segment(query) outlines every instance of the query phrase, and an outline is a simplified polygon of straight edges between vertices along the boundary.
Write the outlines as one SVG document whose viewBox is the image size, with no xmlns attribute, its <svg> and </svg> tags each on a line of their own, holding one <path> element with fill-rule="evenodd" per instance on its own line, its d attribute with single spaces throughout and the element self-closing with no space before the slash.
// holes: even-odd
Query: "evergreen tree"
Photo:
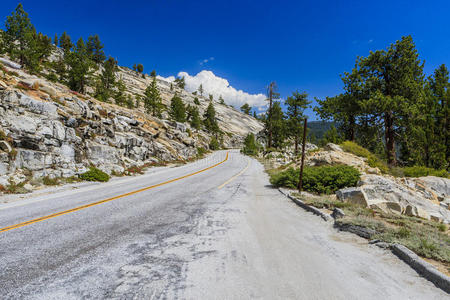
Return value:
<svg viewBox="0 0 450 300">
<path fill-rule="evenodd" d="M 406 137 L 414 128 L 409 126 L 413 125 L 412 119 L 419 113 L 417 104 L 423 96 L 423 64 L 419 58 L 411 36 L 407 36 L 393 44 L 386 50 L 380 50 L 373 52 L 366 58 L 361 59 L 360 64 L 360 71 L 366 82 L 365 88 L 369 97 L 362 100 L 362 107 L 373 115 L 373 125 L 383 124 L 385 133 L 386 153 L 389 165 L 397 165 L 396 140 L 396 136 L 402 137 L 401 143 L 403 159 L 409 160 L 409 152 L 413 149 L 409 143 Z"/>
<path fill-rule="evenodd" d="M 209 94 L 209 99 L 212 103 L 214 99 L 212 94 Z"/>
<path fill-rule="evenodd" d="M 66 62 L 69 67 L 68 74 L 68 81 L 69 87 L 73 90 L 77 92 L 84 93 L 85 88 L 89 81 L 92 72 L 90 70 L 93 66 L 93 62 L 89 58 L 87 52 L 86 45 L 81 37 L 77 42 L 76 46 L 74 51 L 66 53 L 65 58 Z"/>
<path fill-rule="evenodd" d="M 240 110 L 245 113 L 245 114 L 250 115 L 251 107 L 246 103 L 240 107 Z"/>
<path fill-rule="evenodd" d="M 246 137 L 244 141 L 244 146 L 242 150 L 243 153 L 247 155 L 255 156 L 258 154 L 259 148 L 259 147 L 256 141 L 255 137 L 253 133 L 249 133 Z"/>
<path fill-rule="evenodd" d="M 185 80 L 184 76 L 180 78 L 178 77 L 174 80 L 176 81 L 174 81 L 177 86 L 178 87 L 182 89 L 186 88 L 185 87 Z"/>
<path fill-rule="evenodd" d="M 221 94 L 219 97 L 219 103 L 223 105 L 225 105 L 225 102 Z"/>
<path fill-rule="evenodd" d="M 70 36 L 64 31 L 59 40 L 60 47 L 64 50 L 65 53 L 69 52 L 73 46 Z"/>
<path fill-rule="evenodd" d="M 142 64 L 138 64 L 136 68 L 139 73 L 143 73 L 144 68 Z"/>
<path fill-rule="evenodd" d="M 332 125 L 329 130 L 326 131 L 320 143 L 321 145 L 322 146 L 323 146 L 329 143 L 338 144 L 342 142 L 342 140 L 335 126 L 333 125 Z"/>
<path fill-rule="evenodd" d="M 136 72 L 137 71 L 137 67 L 136 64 L 133 64 L 132 68 L 134 69 L 132 70 Z"/>
<path fill-rule="evenodd" d="M 199 112 L 197 107 L 192 107 L 190 114 L 190 121 L 191 127 L 197 130 L 199 130 L 201 127 L 201 120 Z"/>
<path fill-rule="evenodd" d="M 12 59 L 18 59 L 21 64 L 33 71 L 39 71 L 39 64 L 41 59 L 49 54 L 49 49 L 45 46 L 49 39 L 41 34 L 39 41 L 39 36 L 36 32 L 35 28 L 28 17 L 28 13 L 25 12 L 21 3 L 19 3 L 11 16 L 7 16 L 7 19 L 5 23 L 5 31 L 3 31 L 3 42 L 6 50 Z"/>
<path fill-rule="evenodd" d="M 338 123 L 339 130 L 343 132 L 347 140 L 355 141 L 356 137 L 356 126 L 358 118 L 362 113 L 360 103 L 365 98 L 362 82 L 362 78 L 356 66 L 351 73 L 345 72 L 341 78 L 344 84 L 345 93 L 334 97 L 326 97 L 326 100 L 315 99 L 318 105 L 314 110 L 323 120 L 333 120 L 337 125 Z"/>
<path fill-rule="evenodd" d="M 199 105 L 200 105 L 199 99 L 196 97 L 194 99 L 194 104 Z"/>
<path fill-rule="evenodd" d="M 255 110 L 254 112 L 253 110 L 253 118 L 258 119 L 258 117 Z"/>
<path fill-rule="evenodd" d="M 114 58 L 110 57 L 104 62 L 103 67 L 102 74 L 100 75 L 100 79 L 97 85 L 95 97 L 102 101 L 107 101 L 112 96 L 113 90 L 115 86 L 116 81 L 115 74 L 117 70 L 117 62 Z"/>
<path fill-rule="evenodd" d="M 272 138 L 272 142 L 271 146 L 280 149 L 284 148 L 284 142 L 286 138 L 286 125 L 285 116 L 282 110 L 280 103 L 278 102 L 273 102 L 271 114 L 271 120 Z M 267 134 L 268 132 L 269 121 L 268 117 L 265 121 L 265 128 Z"/>
<path fill-rule="evenodd" d="M 87 37 L 89 38 L 86 44 L 87 54 L 91 60 L 97 64 L 99 64 L 103 62 L 106 58 L 105 54 L 103 50 L 104 47 L 100 40 L 98 35 L 96 34 L 96 35 Z"/>
<path fill-rule="evenodd" d="M 55 34 L 53 42 L 55 46 L 58 46 L 58 36 L 55 32 Z"/>
<path fill-rule="evenodd" d="M 216 137 L 214 136 L 213 136 L 210 141 L 209 146 L 210 149 L 213 150 L 218 150 L 220 149 L 220 145 Z"/>
<path fill-rule="evenodd" d="M 151 74 L 149 75 L 152 77 L 156 78 L 157 75 L 155 70 L 152 70 Z"/>
<path fill-rule="evenodd" d="M 288 122 L 287 127 L 288 130 L 287 135 L 294 138 L 295 148 L 295 155 L 299 154 L 298 153 L 298 148 L 299 140 L 302 130 L 303 121 L 305 117 L 303 113 L 308 106 L 311 102 L 307 100 L 307 92 L 301 93 L 296 91 L 284 102 L 287 107 L 287 112 Z"/>
<path fill-rule="evenodd" d="M 215 110 L 213 105 L 211 101 L 208 106 L 207 109 L 204 114 L 204 118 L 203 123 L 205 127 L 206 130 L 212 133 L 217 133 L 220 131 L 215 115 Z"/>
<path fill-rule="evenodd" d="M 126 103 L 126 105 L 128 109 L 130 109 L 134 108 L 134 103 L 132 98 L 130 94 L 128 94 L 126 100 L 127 98 Z"/>
<path fill-rule="evenodd" d="M 126 106 L 127 104 L 127 95 L 125 94 L 126 88 L 126 87 L 122 79 L 119 79 L 118 83 L 117 81 L 117 90 L 114 96 L 114 99 L 117 105 L 122 106 Z"/>
<path fill-rule="evenodd" d="M 428 117 L 425 121 L 426 124 L 422 127 L 426 131 L 425 136 L 425 157 L 426 165 L 438 169 L 448 169 L 450 161 L 450 139 L 449 135 L 450 129 L 449 118 L 450 102 L 450 88 L 449 71 L 445 65 L 441 65 L 438 69 L 435 70 L 433 76 L 430 76 L 427 81 L 427 104 L 423 111 Z"/>
<path fill-rule="evenodd" d="M 199 92 L 201 96 L 203 96 L 203 92 L 204 92 L 202 84 L 201 83 L 198 89 L 198 93 Z"/>
<path fill-rule="evenodd" d="M 177 93 L 172 98 L 171 100 L 169 114 L 174 121 L 181 122 L 185 122 L 186 120 L 186 109 L 181 97 L 179 97 Z"/>
<path fill-rule="evenodd" d="M 158 89 L 157 86 L 156 78 L 154 76 L 152 82 L 146 89 L 145 92 L 144 103 L 147 113 L 151 113 L 152 115 L 157 117 L 161 117 L 162 109 L 162 100 Z"/>
</svg>

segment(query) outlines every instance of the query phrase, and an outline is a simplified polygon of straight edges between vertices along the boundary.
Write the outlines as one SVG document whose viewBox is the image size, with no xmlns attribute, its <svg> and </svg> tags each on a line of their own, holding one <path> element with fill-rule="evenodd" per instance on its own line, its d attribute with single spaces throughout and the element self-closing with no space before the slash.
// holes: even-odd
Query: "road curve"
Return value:
<svg viewBox="0 0 450 300">
<path fill-rule="evenodd" d="M 0 205 L 0 299 L 78 299 L 82 298 L 149 299 L 434 299 L 444 299 L 448 295 L 421 277 L 390 253 L 369 245 L 363 240 L 350 234 L 338 233 L 328 224 L 297 207 L 269 186 L 268 179 L 259 163 L 234 151 L 219 151 L 204 159 L 176 168 L 161 168 L 138 177 L 118 178 L 104 184 L 83 184 L 77 189 L 67 190 Z"/>
</svg>

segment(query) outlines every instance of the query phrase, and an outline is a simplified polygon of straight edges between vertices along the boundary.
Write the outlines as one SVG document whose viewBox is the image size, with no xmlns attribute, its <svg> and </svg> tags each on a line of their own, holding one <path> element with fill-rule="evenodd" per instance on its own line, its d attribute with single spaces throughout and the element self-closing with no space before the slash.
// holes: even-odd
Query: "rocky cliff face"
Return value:
<svg viewBox="0 0 450 300">
<path fill-rule="evenodd" d="M 12 181 L 17 184 L 33 178 L 46 177 L 69 177 L 86 171 L 89 166 L 93 165 L 109 173 L 113 172 L 120 173 L 132 166 L 180 160 L 188 160 L 196 156 L 198 147 L 207 149 L 211 137 L 207 132 L 192 130 L 188 124 L 172 122 L 166 118 L 160 119 L 154 118 L 145 113 L 142 104 L 138 107 L 129 109 L 101 102 L 87 95 L 81 95 L 71 91 L 65 86 L 28 74 L 7 60 L 2 58 L 3 65 L 0 74 L 0 185 L 6 186 Z M 223 142 L 226 147 L 239 147 L 248 132 L 259 132 L 263 125 L 255 119 L 225 105 L 215 103 L 220 128 L 224 133 Z M 143 78 L 135 72 L 121 67 L 117 75 L 126 83 L 128 93 L 133 96 L 142 95 L 145 89 L 150 83 L 150 78 Z M 194 105 L 194 95 L 176 88 L 170 91 L 170 83 L 159 80 L 158 85 L 165 104 L 169 104 L 171 98 L 177 90 L 186 104 Z M 199 96 L 200 103 L 198 107 L 202 115 L 209 102 Z"/>
</svg>

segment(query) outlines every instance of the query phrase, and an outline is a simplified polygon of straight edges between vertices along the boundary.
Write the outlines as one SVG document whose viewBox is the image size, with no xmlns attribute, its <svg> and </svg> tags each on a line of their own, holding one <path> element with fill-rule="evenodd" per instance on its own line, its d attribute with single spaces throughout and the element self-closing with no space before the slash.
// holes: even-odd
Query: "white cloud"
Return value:
<svg viewBox="0 0 450 300">
<path fill-rule="evenodd" d="M 157 79 L 169 82 L 173 82 L 175 79 L 175 77 L 173 76 L 165 77 L 158 75 L 156 77 Z"/>
<path fill-rule="evenodd" d="M 231 86 L 227 80 L 217 76 L 212 71 L 204 70 L 193 76 L 192 76 L 185 72 L 179 72 L 177 77 L 185 77 L 186 86 L 186 90 L 190 92 L 197 91 L 198 87 L 202 84 L 204 91 L 203 95 L 213 94 L 215 100 L 222 96 L 226 104 L 232 105 L 237 108 L 246 103 L 252 107 L 256 108 L 260 111 L 264 110 L 265 106 L 267 105 L 266 100 L 266 96 L 263 94 L 250 94 L 241 90 L 238 90 Z"/>
<path fill-rule="evenodd" d="M 210 61 L 212 61 L 216 58 L 213 57 L 209 57 L 211 58 L 203 59 L 200 63 L 200 65 L 203 65 L 209 62 Z"/>
</svg>

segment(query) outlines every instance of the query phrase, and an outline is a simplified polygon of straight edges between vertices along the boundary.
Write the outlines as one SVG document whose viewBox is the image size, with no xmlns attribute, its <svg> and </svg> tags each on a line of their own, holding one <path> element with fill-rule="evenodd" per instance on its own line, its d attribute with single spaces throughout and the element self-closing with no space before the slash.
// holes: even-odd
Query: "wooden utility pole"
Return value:
<svg viewBox="0 0 450 300">
<path fill-rule="evenodd" d="M 305 118 L 304 121 L 303 135 L 302 150 L 302 155 L 301 159 L 300 172 L 298 186 L 299 193 L 301 193 L 302 192 L 303 184 L 302 180 L 303 178 L 304 158 L 305 156 L 306 135 L 307 131 L 307 118 Z"/>
<path fill-rule="evenodd" d="M 271 82 L 269 86 L 269 104 L 268 123 L 268 143 L 267 147 L 270 148 L 272 144 L 272 123 L 271 118 L 272 112 L 273 88 L 274 82 Z"/>
</svg>

